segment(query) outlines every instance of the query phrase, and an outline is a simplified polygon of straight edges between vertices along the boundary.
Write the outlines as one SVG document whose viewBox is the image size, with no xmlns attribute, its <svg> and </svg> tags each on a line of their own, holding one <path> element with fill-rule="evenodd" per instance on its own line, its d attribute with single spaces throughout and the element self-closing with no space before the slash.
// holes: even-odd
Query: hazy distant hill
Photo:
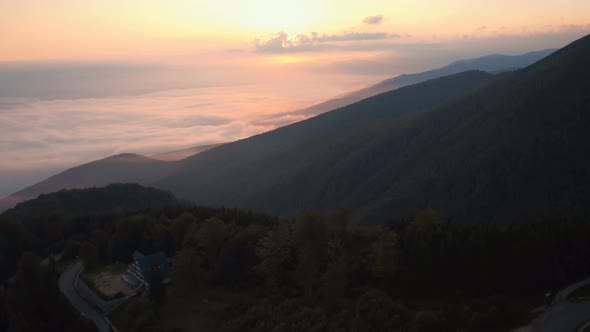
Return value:
<svg viewBox="0 0 590 332">
<path fill-rule="evenodd" d="M 348 93 L 341 96 L 304 109 L 293 112 L 287 112 L 291 114 L 316 115 L 342 107 L 379 94 L 413 84 L 415 84 L 440 77 L 451 75 L 471 70 L 476 70 L 485 71 L 491 73 L 496 73 L 514 70 L 526 67 L 544 58 L 554 52 L 554 49 L 550 49 L 513 56 L 496 54 L 477 58 L 457 61 L 444 67 L 419 73 L 401 75 L 397 77 L 385 80 L 379 83 L 366 88 Z"/>
<path fill-rule="evenodd" d="M 503 74 L 490 84 L 494 76 L 480 72 L 469 72 L 434 80 L 386 93 L 287 127 L 214 149 L 184 160 L 181 169 L 170 177 L 156 182 L 157 186 L 173 190 L 177 195 L 204 204 L 246 207 L 274 213 L 291 215 L 306 210 L 325 210 L 340 206 L 352 207 L 370 222 L 371 217 L 405 216 L 419 210 L 434 208 L 451 217 L 495 219 L 522 216 L 582 216 L 590 213 L 590 130 L 590 65 L 590 37 L 585 37 L 521 72 Z"/>
<path fill-rule="evenodd" d="M 52 213 L 66 213 L 72 215 L 90 215 L 104 213 L 111 213 L 119 211 L 137 211 L 147 209 L 155 209 L 177 205 L 178 201 L 171 193 L 153 188 L 148 188 L 135 184 L 112 184 L 106 187 L 81 189 L 63 190 L 53 193 L 41 195 L 37 198 L 20 203 L 15 207 L 4 212 L 1 217 L 13 218 L 21 220 L 38 215 L 46 215 Z"/>
<path fill-rule="evenodd" d="M 94 186 L 103 186 L 113 183 L 136 183 L 146 185 L 170 174 L 177 166 L 171 161 L 177 161 L 224 144 L 225 143 L 195 147 L 187 149 L 161 153 L 148 157 L 136 154 L 126 153 L 109 157 L 71 168 L 47 179 L 4 198 L 0 199 L 0 212 L 12 207 L 25 200 L 32 199 L 43 193 L 50 193 L 65 189 L 86 188 Z"/>
<path fill-rule="evenodd" d="M 87 188 L 94 186 L 100 187 L 113 183 L 128 183 L 149 184 L 171 173 L 176 166 L 172 163 L 151 159 L 146 157 L 134 154 L 122 154 L 95 161 L 76 167 L 67 170 L 0 200 L 0 211 L 12 207 L 16 204 L 25 200 L 34 198 L 43 193 L 50 193 L 65 189 Z"/>
</svg>

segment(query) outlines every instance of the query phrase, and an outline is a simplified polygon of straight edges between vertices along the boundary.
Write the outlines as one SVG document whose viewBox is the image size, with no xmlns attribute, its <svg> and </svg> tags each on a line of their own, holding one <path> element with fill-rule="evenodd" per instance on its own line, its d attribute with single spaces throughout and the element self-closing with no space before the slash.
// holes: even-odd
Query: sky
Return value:
<svg viewBox="0 0 590 332">
<path fill-rule="evenodd" d="M 564 46 L 590 32 L 590 0 L 324 0 L 248 0 L 125 0 L 0 0 L 0 196 L 6 195 L 67 168 L 122 152 L 150 154 L 208 144 L 237 140 L 303 119 L 297 116 L 284 114 L 397 75 L 437 68 L 457 60 L 497 53 L 514 54 Z"/>
</svg>

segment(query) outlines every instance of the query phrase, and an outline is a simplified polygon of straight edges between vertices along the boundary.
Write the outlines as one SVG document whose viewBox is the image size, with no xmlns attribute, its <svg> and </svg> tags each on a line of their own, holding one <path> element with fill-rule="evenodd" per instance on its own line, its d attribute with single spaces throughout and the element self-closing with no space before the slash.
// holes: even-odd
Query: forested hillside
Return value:
<svg viewBox="0 0 590 332">
<path fill-rule="evenodd" d="M 102 186 L 112 183 L 135 183 L 148 185 L 159 179 L 166 177 L 176 169 L 176 162 L 165 163 L 161 161 L 176 161 L 218 146 L 218 145 L 196 147 L 189 149 L 162 153 L 147 157 L 134 154 L 121 154 L 92 162 L 69 169 L 0 200 L 0 212 L 12 207 L 25 200 L 35 198 L 40 194 L 53 192 L 63 189 L 83 188 L 93 186 Z M 458 61 L 441 68 L 415 74 L 403 75 L 385 80 L 377 84 L 313 106 L 305 109 L 285 113 L 285 115 L 302 114 L 308 116 L 313 116 L 346 106 L 372 96 L 406 86 L 445 76 L 472 70 L 479 70 L 494 73 L 514 70 L 525 67 L 551 54 L 555 50 L 543 50 L 545 51 L 532 52 L 516 56 L 498 55 L 492 55 L 479 58 Z"/>
<path fill-rule="evenodd" d="M 15 206 L 16 204 L 26 200 L 33 199 L 43 193 L 48 194 L 64 189 L 68 189 L 87 188 L 95 186 L 100 187 L 115 183 L 134 183 L 146 185 L 160 178 L 167 176 L 174 168 L 174 163 L 148 158 L 140 155 L 127 153 L 109 157 L 71 168 L 13 194 L 0 200 L 0 212 Z"/>
<path fill-rule="evenodd" d="M 92 330 L 68 310 L 63 298 L 57 295 L 57 266 L 50 262 L 48 267 L 39 267 L 39 258 L 63 251 L 63 259 L 72 263 L 79 254 L 89 270 L 96 271 L 115 262 L 128 264 L 135 249 L 147 254 L 162 251 L 173 258 L 172 283 L 161 293 L 149 293 L 135 298 L 109 317 L 118 330 L 127 331 L 375 331 L 448 332 L 460 330 L 490 332 L 508 331 L 530 321 L 530 310 L 542 304 L 544 295 L 590 274 L 587 258 L 590 253 L 590 225 L 587 220 L 558 219 L 516 223 L 509 227 L 487 224 L 450 222 L 431 211 L 424 211 L 408 219 L 388 219 L 381 222 L 382 226 L 363 226 L 352 224 L 348 210 L 338 210 L 325 215 L 307 214 L 288 220 L 231 209 L 217 209 L 184 205 L 148 211 L 132 211 L 73 216 L 50 214 L 41 216 L 46 223 L 28 223 L 23 219 L 8 220 L 0 218 L 0 259 L 3 282 L 16 272 L 16 279 L 0 288 L 1 327 L 26 331 L 47 331 L 50 327 Z M 63 311 L 59 316 L 47 316 L 56 310 Z"/>
<path fill-rule="evenodd" d="M 332 112 L 264 134 L 214 149 L 184 160 L 179 170 L 170 177 L 155 183 L 156 187 L 167 188 L 179 196 L 203 204 L 234 206 L 270 212 L 276 214 L 292 216 L 306 210 L 323 210 L 342 205 L 353 208 L 367 204 L 368 192 L 356 192 L 370 177 L 375 176 L 385 161 L 400 156 L 396 154 L 374 155 L 372 150 L 403 132 L 415 117 L 444 102 L 474 91 L 497 78 L 493 75 L 481 72 L 466 72 L 389 92 Z M 354 194 L 365 195 L 364 199 L 354 201 L 350 199 Z"/>
</svg>

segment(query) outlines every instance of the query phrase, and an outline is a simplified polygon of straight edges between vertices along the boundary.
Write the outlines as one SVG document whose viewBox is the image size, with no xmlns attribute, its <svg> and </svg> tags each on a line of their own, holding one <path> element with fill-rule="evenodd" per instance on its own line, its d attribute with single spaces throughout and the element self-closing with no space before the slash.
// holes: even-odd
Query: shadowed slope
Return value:
<svg viewBox="0 0 590 332">
<path fill-rule="evenodd" d="M 347 200 L 354 190 L 366 181 L 366 177 L 374 172 L 373 165 L 359 163 L 370 148 L 402 129 L 408 116 L 430 110 L 434 106 L 478 88 L 494 79 L 493 75 L 480 72 L 467 72 L 459 75 L 446 77 L 386 93 L 329 113 L 264 134 L 207 151 L 182 161 L 182 168 L 171 177 L 155 183 L 157 187 L 168 188 L 181 197 L 191 199 L 201 204 L 224 205 L 252 208 L 279 214 L 290 215 L 309 209 L 332 208 Z"/>
<path fill-rule="evenodd" d="M 496 73 L 520 69 L 528 66 L 544 58 L 556 50 L 554 49 L 538 51 L 515 56 L 501 55 L 491 55 L 478 58 L 457 61 L 441 68 L 414 74 L 406 74 L 385 80 L 379 83 L 360 90 L 347 93 L 341 96 L 301 110 L 287 113 L 291 114 L 316 115 L 342 107 L 379 94 L 397 89 L 406 86 L 423 82 L 444 76 L 452 75 L 471 70 L 476 70 L 485 71 L 491 73 Z"/>
<path fill-rule="evenodd" d="M 420 210 L 433 208 L 455 218 L 510 219 L 515 217 L 582 216 L 590 213 L 589 176 L 590 126 L 590 67 L 587 62 L 590 57 L 590 37 L 585 37 L 532 66 L 518 72 L 503 74 L 494 82 L 485 86 L 492 78 L 488 73 L 472 72 L 446 77 L 386 93 L 299 123 L 197 155 L 184 161 L 182 169 L 169 178 L 157 182 L 158 186 L 171 189 L 180 196 L 205 204 L 245 207 L 291 216 L 305 210 L 326 210 L 341 206 L 348 206 L 358 211 L 365 220 L 380 220 L 387 216 L 406 216 Z"/>
</svg>

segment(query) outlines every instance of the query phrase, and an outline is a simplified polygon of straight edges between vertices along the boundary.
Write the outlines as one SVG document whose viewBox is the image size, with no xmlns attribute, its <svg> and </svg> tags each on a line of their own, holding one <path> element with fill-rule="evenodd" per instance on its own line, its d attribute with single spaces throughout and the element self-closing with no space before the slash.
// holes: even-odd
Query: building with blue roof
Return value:
<svg viewBox="0 0 590 332">
<path fill-rule="evenodd" d="M 142 287 L 149 289 L 150 277 L 153 269 L 155 268 L 159 269 L 160 275 L 164 284 L 169 283 L 170 281 L 171 260 L 162 252 L 149 255 L 145 255 L 136 250 L 133 254 L 133 261 L 129 266 L 127 270 L 122 277 L 125 282 L 135 290 L 136 290 Z"/>
</svg>

